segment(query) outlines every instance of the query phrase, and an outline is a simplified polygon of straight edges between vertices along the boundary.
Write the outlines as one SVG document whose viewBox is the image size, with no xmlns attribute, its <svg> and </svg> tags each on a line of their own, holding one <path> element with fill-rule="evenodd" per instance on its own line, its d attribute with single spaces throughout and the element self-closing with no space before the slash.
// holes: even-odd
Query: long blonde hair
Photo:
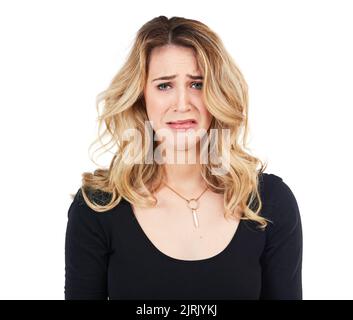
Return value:
<svg viewBox="0 0 353 320">
<path fill-rule="evenodd" d="M 161 186 L 163 179 L 163 167 L 155 162 L 148 164 L 144 161 L 128 164 L 121 160 L 129 148 L 138 151 L 137 157 L 143 160 L 147 149 L 156 147 L 154 143 L 145 138 L 145 121 L 148 121 L 143 92 L 148 73 L 148 68 L 151 51 L 154 48 L 170 44 L 187 47 L 193 49 L 200 69 L 204 76 L 202 91 L 204 101 L 208 110 L 213 116 L 210 128 L 217 129 L 227 128 L 230 132 L 231 149 L 229 171 L 224 175 L 211 175 L 213 163 L 202 164 L 201 175 L 212 191 L 224 194 L 225 217 L 237 216 L 241 208 L 241 219 L 257 221 L 261 229 L 265 228 L 268 220 L 259 215 L 262 205 L 259 188 L 259 177 L 268 165 L 249 153 L 246 143 L 248 132 L 248 86 L 242 74 L 216 33 L 200 21 L 178 17 L 171 17 L 159 16 L 147 22 L 139 29 L 132 47 L 126 61 L 112 80 L 108 88 L 97 96 L 98 128 L 98 137 L 91 145 L 99 142 L 103 145 L 95 151 L 104 148 L 107 152 L 116 147 L 108 169 L 96 169 L 94 173 L 86 172 L 82 173 L 82 185 L 79 190 L 88 206 L 97 212 L 104 212 L 116 206 L 123 199 L 142 207 L 156 206 L 157 200 L 152 193 Z M 138 129 L 142 137 L 142 146 L 136 141 L 128 142 L 122 140 L 123 132 L 130 128 Z M 103 143 L 103 138 L 109 136 L 109 143 Z M 218 149 L 222 150 L 222 143 L 218 143 Z M 102 102 L 103 107 L 100 114 L 99 108 Z M 104 132 L 100 131 L 105 124 Z M 110 149 L 105 148 L 111 144 Z"/>
</svg>

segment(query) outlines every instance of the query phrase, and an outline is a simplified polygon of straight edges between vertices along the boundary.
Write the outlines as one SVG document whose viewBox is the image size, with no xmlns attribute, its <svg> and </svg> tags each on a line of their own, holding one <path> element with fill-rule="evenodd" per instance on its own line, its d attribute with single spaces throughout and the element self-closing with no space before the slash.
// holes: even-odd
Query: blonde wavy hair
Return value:
<svg viewBox="0 0 353 320">
<path fill-rule="evenodd" d="M 210 189 L 215 192 L 224 194 L 225 218 L 237 216 L 242 219 L 256 221 L 261 229 L 265 229 L 269 220 L 259 215 L 262 205 L 259 188 L 259 175 L 263 173 L 267 165 L 257 158 L 251 155 L 247 147 L 248 123 L 248 86 L 242 74 L 216 33 L 200 21 L 178 17 L 159 16 L 145 23 L 138 31 L 134 42 L 126 61 L 112 80 L 108 88 L 97 96 L 96 106 L 98 114 L 98 137 L 89 147 L 99 142 L 102 146 L 95 151 L 104 148 L 107 152 L 116 147 L 108 169 L 100 168 L 92 172 L 83 172 L 82 177 L 82 185 L 79 190 L 88 206 L 96 212 L 104 212 L 116 206 L 123 198 L 132 203 L 142 207 L 149 207 L 157 205 L 157 199 L 153 194 L 163 183 L 164 167 L 156 163 L 146 164 L 145 157 L 146 151 L 157 146 L 151 139 L 145 140 L 145 121 L 148 121 L 143 91 L 147 78 L 150 55 L 153 48 L 171 44 L 190 48 L 194 50 L 198 65 L 204 76 L 202 91 L 203 101 L 213 117 L 210 128 L 217 129 L 227 128 L 230 132 L 230 168 L 226 175 L 211 174 L 214 163 L 201 164 L 201 174 Z M 142 137 L 142 143 L 135 141 L 129 142 L 122 139 L 123 132 L 130 128 L 138 129 Z M 123 161 L 124 155 L 131 149 L 137 151 L 136 157 L 144 161 L 128 164 Z M 218 141 L 217 148 L 222 151 L 222 141 Z M 106 136 L 110 138 L 108 143 L 102 143 Z M 103 105 L 102 112 L 99 106 Z"/>
</svg>

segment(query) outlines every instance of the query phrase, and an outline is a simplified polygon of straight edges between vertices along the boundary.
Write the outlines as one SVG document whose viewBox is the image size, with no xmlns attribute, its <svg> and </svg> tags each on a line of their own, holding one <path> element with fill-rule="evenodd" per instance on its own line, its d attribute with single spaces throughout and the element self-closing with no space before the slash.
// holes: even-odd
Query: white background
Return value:
<svg viewBox="0 0 353 320">
<path fill-rule="evenodd" d="M 186 17 L 202 21 L 218 34 L 243 73 L 249 85 L 250 105 L 250 147 L 254 154 L 270 162 L 266 172 L 275 174 L 283 178 L 295 195 L 301 212 L 304 238 L 303 277 L 303 299 L 353 299 L 353 275 L 352 144 L 353 89 L 352 1 L 269 1 L 111 1 L 2 1 L 0 5 L 0 25 L 1 45 L 0 56 L 1 146 L 0 299 L 64 299 L 64 243 L 68 209 L 71 202 L 69 193 L 76 192 L 80 185 L 82 171 L 92 171 L 97 167 L 89 160 L 88 147 L 97 134 L 95 101 L 97 94 L 106 88 L 126 57 L 137 31 L 145 22 L 159 15 Z"/>
</svg>

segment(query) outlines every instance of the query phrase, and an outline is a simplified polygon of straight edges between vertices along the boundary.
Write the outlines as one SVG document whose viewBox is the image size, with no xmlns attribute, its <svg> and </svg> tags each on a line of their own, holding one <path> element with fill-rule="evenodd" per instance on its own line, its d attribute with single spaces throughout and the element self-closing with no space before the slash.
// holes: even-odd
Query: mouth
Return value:
<svg viewBox="0 0 353 320">
<path fill-rule="evenodd" d="M 191 122 L 192 123 L 197 123 L 195 119 L 186 119 L 184 120 L 180 120 L 170 121 L 166 123 L 169 124 L 176 124 L 187 123 Z"/>
<path fill-rule="evenodd" d="M 184 119 L 186 120 L 182 120 L 170 121 L 166 123 L 170 128 L 175 129 L 181 129 L 183 130 L 196 127 L 197 125 L 197 121 L 194 119 Z"/>
</svg>

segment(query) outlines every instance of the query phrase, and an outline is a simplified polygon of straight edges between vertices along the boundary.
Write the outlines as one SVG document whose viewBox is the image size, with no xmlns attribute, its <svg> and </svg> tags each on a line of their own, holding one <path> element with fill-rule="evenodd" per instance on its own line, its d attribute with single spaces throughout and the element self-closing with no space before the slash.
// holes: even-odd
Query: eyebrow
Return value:
<svg viewBox="0 0 353 320">
<path fill-rule="evenodd" d="M 153 82 L 159 80 L 170 80 L 175 78 L 179 75 L 171 75 L 169 76 L 163 76 L 152 80 L 151 82 Z M 194 75 L 187 74 L 188 77 L 194 80 L 195 80 L 202 79 L 200 80 L 204 79 L 203 76 L 199 75 L 194 76 Z"/>
</svg>

